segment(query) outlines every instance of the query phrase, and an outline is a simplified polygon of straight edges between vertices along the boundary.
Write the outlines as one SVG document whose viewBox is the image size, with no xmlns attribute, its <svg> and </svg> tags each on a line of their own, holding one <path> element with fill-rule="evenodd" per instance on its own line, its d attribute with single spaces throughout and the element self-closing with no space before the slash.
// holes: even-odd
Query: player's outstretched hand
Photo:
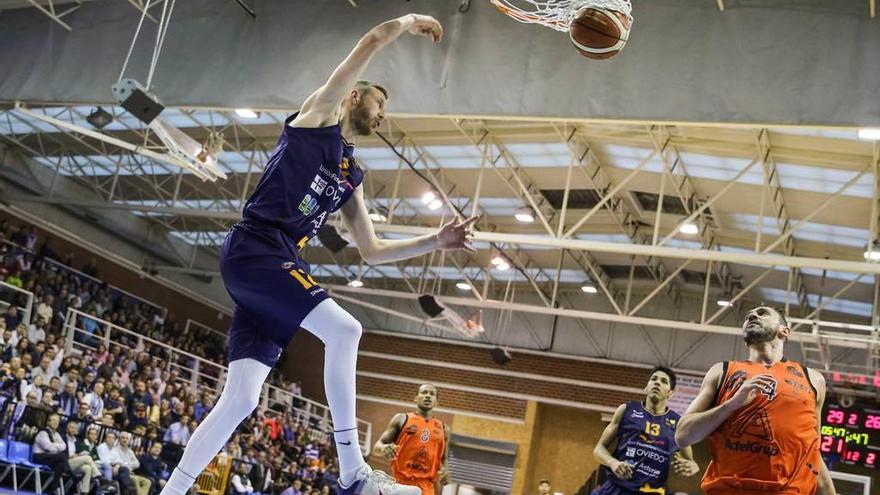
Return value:
<svg viewBox="0 0 880 495">
<path fill-rule="evenodd" d="M 634 475 L 633 465 L 627 462 L 617 461 L 612 467 L 612 471 L 619 479 L 626 480 L 630 479 Z"/>
<path fill-rule="evenodd" d="M 479 218 L 477 215 L 461 221 L 453 221 L 443 226 L 437 234 L 441 249 L 456 250 L 464 250 L 469 253 L 473 254 L 477 252 L 472 246 L 471 243 L 473 232 L 473 225 Z"/>
<path fill-rule="evenodd" d="M 740 408 L 750 404 L 755 398 L 759 392 L 763 391 L 770 395 L 775 387 L 775 379 L 770 375 L 756 375 L 743 383 L 734 395 L 729 399 L 733 407 Z"/>
<path fill-rule="evenodd" d="M 673 460 L 672 465 L 674 470 L 678 475 L 688 477 L 693 476 L 699 472 L 699 465 L 695 461 L 684 458 L 677 454 L 676 454 Z"/>
<path fill-rule="evenodd" d="M 418 14 L 408 14 L 412 17 L 413 21 L 408 30 L 409 34 L 425 36 L 430 38 L 436 43 L 441 41 L 443 34 L 443 28 L 437 20 L 430 16 Z"/>
</svg>

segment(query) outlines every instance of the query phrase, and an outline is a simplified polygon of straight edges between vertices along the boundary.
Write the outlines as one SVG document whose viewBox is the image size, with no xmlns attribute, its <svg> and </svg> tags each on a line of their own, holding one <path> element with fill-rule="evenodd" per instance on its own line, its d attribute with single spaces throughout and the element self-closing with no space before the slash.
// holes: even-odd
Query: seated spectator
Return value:
<svg viewBox="0 0 880 495">
<path fill-rule="evenodd" d="M 191 434 L 189 426 L 189 417 L 183 416 L 180 421 L 171 424 L 167 429 L 163 438 L 163 442 L 172 446 L 179 447 L 174 449 L 170 448 L 168 449 L 163 459 L 170 465 L 177 465 L 184 448 L 188 442 Z"/>
<path fill-rule="evenodd" d="M 111 388 L 104 404 L 104 414 L 108 414 L 112 415 L 116 423 L 123 424 L 126 422 L 125 407 L 118 388 L 117 388 L 111 384 Z"/>
<path fill-rule="evenodd" d="M 33 448 L 33 459 L 35 463 L 47 466 L 53 471 L 54 476 L 52 482 L 45 488 L 50 492 L 58 488 L 62 479 L 62 476 L 69 471 L 67 445 L 57 430 L 60 423 L 60 417 L 56 414 L 52 414 L 47 420 L 45 424 L 45 428 L 39 431 L 34 439 Z"/>
<path fill-rule="evenodd" d="M 100 469 L 103 477 L 106 481 L 112 481 L 112 465 L 103 463 L 100 457 L 98 451 L 99 444 L 98 439 L 99 428 L 95 426 L 91 426 L 86 429 L 84 438 L 77 442 L 76 447 L 76 452 L 85 453 L 89 455 Z M 80 432 L 82 425 L 78 424 L 77 428 Z M 73 419 L 69 423 L 77 423 Z"/>
<path fill-rule="evenodd" d="M 128 424 L 129 428 L 135 428 L 142 427 L 146 428 L 148 426 L 147 415 L 147 410 L 146 406 L 142 403 L 137 403 L 135 406 L 133 416 L 128 417 Z"/>
<path fill-rule="evenodd" d="M 58 403 L 55 399 L 54 394 L 51 390 L 44 391 L 40 404 L 42 408 L 46 410 L 51 412 L 58 413 L 60 409 Z"/>
<path fill-rule="evenodd" d="M 167 481 L 166 473 L 168 468 L 160 458 L 162 451 L 162 444 L 158 442 L 154 442 L 151 446 L 148 452 L 140 457 L 140 467 L 137 471 L 137 474 L 143 476 L 151 482 L 152 490 L 152 494 L 158 493 L 165 485 Z"/>
<path fill-rule="evenodd" d="M 283 491 L 282 490 L 281 495 L 303 495 L 302 487 L 302 483 L 300 479 L 294 479 L 293 484 Z"/>
<path fill-rule="evenodd" d="M 87 403 L 89 407 L 89 413 L 94 421 L 99 421 L 102 419 L 104 410 L 104 401 L 103 397 L 104 391 L 104 384 L 100 382 L 96 382 L 93 387 L 91 392 L 85 395 L 82 400 L 83 403 Z"/>
<path fill-rule="evenodd" d="M 47 390 L 52 391 L 56 399 L 62 391 L 61 386 L 60 377 L 56 376 L 49 379 L 49 385 Z"/>
<path fill-rule="evenodd" d="M 247 476 L 248 470 L 248 464 L 243 462 L 237 464 L 235 475 L 231 478 L 232 493 L 236 495 L 252 494 L 254 491 L 251 481 Z"/>
<path fill-rule="evenodd" d="M 106 431 L 104 441 L 97 448 L 97 452 L 102 466 L 109 466 L 112 478 L 110 478 L 118 483 L 123 493 L 127 493 L 134 489 L 130 471 L 127 467 L 123 466 L 117 454 L 116 448 L 116 433 L 112 430 Z"/>
<path fill-rule="evenodd" d="M 54 296 L 50 294 L 46 296 L 46 298 L 39 303 L 36 310 L 36 314 L 41 317 L 47 322 L 52 322 L 54 313 L 53 309 L 54 303 Z"/>
<path fill-rule="evenodd" d="M 55 475 L 51 485 L 45 488 L 50 491 L 59 484 L 63 475 L 69 471 L 76 475 L 82 475 L 79 485 L 80 493 L 87 493 L 91 490 L 93 478 L 97 479 L 101 473 L 97 466 L 90 456 L 77 453 L 71 455 L 67 443 L 58 432 L 58 428 L 61 418 L 56 414 L 52 414 L 46 421 L 46 427 L 39 432 L 34 440 L 34 462 L 45 465 L 50 467 Z"/>
<path fill-rule="evenodd" d="M 74 417 L 77 421 L 84 425 L 86 425 L 94 422 L 94 421 L 89 411 L 89 406 L 88 402 L 81 401 L 78 408 L 76 415 Z"/>
<path fill-rule="evenodd" d="M 268 489 L 272 486 L 272 473 L 271 468 L 269 465 L 265 451 L 260 451 L 257 455 L 257 462 L 251 469 L 249 473 L 249 477 L 256 493 L 266 493 Z"/>
<path fill-rule="evenodd" d="M 54 377 L 52 367 L 51 359 L 47 352 L 40 360 L 40 365 L 34 368 L 31 372 L 31 378 L 35 378 L 37 376 L 41 376 L 44 383 L 48 382 L 52 378 Z"/>
<path fill-rule="evenodd" d="M 59 404 L 60 411 L 64 416 L 71 417 L 75 415 L 80 401 L 76 393 L 76 382 L 70 381 L 64 386 L 64 390 L 58 395 L 57 400 Z"/>
<path fill-rule="evenodd" d="M 28 326 L 27 331 L 27 336 L 30 341 L 35 342 L 42 341 L 46 339 L 46 329 L 47 321 L 42 315 L 38 315 L 36 322 Z"/>
<path fill-rule="evenodd" d="M 134 473 L 141 465 L 137 457 L 130 447 L 131 435 L 129 432 L 122 432 L 119 436 L 119 441 L 114 449 L 115 455 L 121 465 L 128 469 L 130 473 Z M 146 495 L 150 492 L 151 481 L 145 477 L 135 474 L 129 474 L 134 485 L 138 495 Z"/>
<path fill-rule="evenodd" d="M 21 316 L 18 311 L 18 308 L 14 305 L 10 305 L 5 314 L 3 318 L 5 322 L 6 328 L 16 328 L 21 322 Z"/>
<path fill-rule="evenodd" d="M 34 394 L 38 403 L 42 400 L 43 391 L 42 388 L 43 383 L 43 379 L 41 375 L 36 375 L 38 376 L 33 377 L 32 382 L 22 381 L 21 394 L 23 398 L 27 399 L 27 396 L 32 393 Z"/>
<path fill-rule="evenodd" d="M 169 443 L 183 447 L 185 447 L 188 442 L 191 432 L 189 428 L 189 417 L 185 416 L 181 417 L 180 421 L 173 423 L 169 426 L 163 439 L 164 442 Z"/>
</svg>

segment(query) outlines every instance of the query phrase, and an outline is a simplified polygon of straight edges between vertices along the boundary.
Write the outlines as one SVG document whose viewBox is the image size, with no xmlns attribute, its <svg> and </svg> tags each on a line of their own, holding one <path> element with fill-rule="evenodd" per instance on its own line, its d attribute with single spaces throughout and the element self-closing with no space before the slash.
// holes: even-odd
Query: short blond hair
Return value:
<svg viewBox="0 0 880 495">
<path fill-rule="evenodd" d="M 354 88 L 362 95 L 367 89 L 374 88 L 379 91 L 385 96 L 386 100 L 390 98 L 388 90 L 383 85 L 367 80 L 358 80 Z"/>
</svg>

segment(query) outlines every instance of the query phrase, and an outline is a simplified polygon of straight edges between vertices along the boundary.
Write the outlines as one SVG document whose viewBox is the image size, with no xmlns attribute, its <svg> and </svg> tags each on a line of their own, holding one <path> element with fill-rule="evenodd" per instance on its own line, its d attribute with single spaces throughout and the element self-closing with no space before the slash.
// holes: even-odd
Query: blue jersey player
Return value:
<svg viewBox="0 0 880 495">
<path fill-rule="evenodd" d="M 235 428 L 258 404 L 261 387 L 283 349 L 300 327 L 316 335 L 325 345 L 325 390 L 333 421 L 340 473 L 338 494 L 419 495 L 419 488 L 394 483 L 387 474 L 372 471 L 363 459 L 357 434 L 355 380 L 357 349 L 363 327 L 331 299 L 310 274 L 309 266 L 299 258 L 299 250 L 316 234 L 331 213 L 339 210 L 363 258 L 370 264 L 408 259 L 440 249 L 473 251 L 470 241 L 473 218 L 443 226 L 437 233 L 403 240 L 383 240 L 376 237 L 360 188 L 363 172 L 352 155 L 355 139 L 372 134 L 383 121 L 388 93 L 384 87 L 360 78 L 373 56 L 404 33 L 425 36 L 439 43 L 443 29 L 433 17 L 411 14 L 379 24 L 362 37 L 344 61 L 334 70 L 325 84 L 309 96 L 298 113 L 288 118 L 277 145 L 254 192 L 243 207 L 243 219 L 230 230 L 221 248 L 220 269 L 225 285 L 235 305 L 229 336 L 229 368 L 226 383 L 216 406 L 194 432 L 179 463 L 161 494 L 186 494 L 197 477 L 230 437 Z"/>
<path fill-rule="evenodd" d="M 594 456 L 606 469 L 606 482 L 593 491 L 593 495 L 616 495 L 642 493 L 666 493 L 666 485 L 670 464 L 679 475 L 692 476 L 698 473 L 699 467 L 695 461 L 690 447 L 679 450 L 675 443 L 675 431 L 680 415 L 668 409 L 667 404 L 675 388 L 676 377 L 673 371 L 665 367 L 654 367 L 645 390 L 646 396 L 644 402 L 630 401 L 618 407 L 610 423 L 603 432 L 594 450 Z M 616 441 L 613 456 L 609 449 Z"/>
</svg>

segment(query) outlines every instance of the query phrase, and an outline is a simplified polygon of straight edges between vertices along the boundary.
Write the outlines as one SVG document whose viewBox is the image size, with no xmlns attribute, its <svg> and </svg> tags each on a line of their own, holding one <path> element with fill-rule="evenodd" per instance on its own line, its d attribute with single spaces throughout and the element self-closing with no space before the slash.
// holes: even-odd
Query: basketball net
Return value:
<svg viewBox="0 0 880 495">
<path fill-rule="evenodd" d="M 561 32 L 569 32 L 569 27 L 572 21 L 583 8 L 600 8 L 620 12 L 626 15 L 632 24 L 633 19 L 631 14 L 632 8 L 629 0 L 490 0 L 498 10 L 518 21 L 523 23 L 540 24 Z"/>
</svg>

